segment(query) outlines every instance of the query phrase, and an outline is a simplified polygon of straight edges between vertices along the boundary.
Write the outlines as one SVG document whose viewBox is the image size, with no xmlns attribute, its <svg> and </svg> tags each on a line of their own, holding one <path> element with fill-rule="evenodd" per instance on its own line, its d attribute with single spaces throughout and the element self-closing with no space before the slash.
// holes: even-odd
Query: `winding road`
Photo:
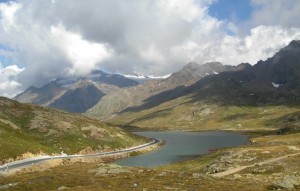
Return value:
<svg viewBox="0 0 300 191">
<path fill-rule="evenodd" d="M 108 152 L 104 152 L 92 154 L 82 155 L 69 155 L 65 154 L 54 156 L 45 156 L 30 158 L 22 160 L 12 162 L 4 164 L 5 165 L 0 166 L 0 174 L 4 174 L 9 171 L 28 166 L 42 162 L 55 159 L 63 159 L 82 158 L 88 158 L 106 156 L 111 156 L 119 154 L 127 153 L 140 150 L 145 148 L 156 144 L 160 142 L 160 140 L 154 138 L 153 137 L 149 143 L 144 144 L 129 148 L 120 150 Z"/>
</svg>

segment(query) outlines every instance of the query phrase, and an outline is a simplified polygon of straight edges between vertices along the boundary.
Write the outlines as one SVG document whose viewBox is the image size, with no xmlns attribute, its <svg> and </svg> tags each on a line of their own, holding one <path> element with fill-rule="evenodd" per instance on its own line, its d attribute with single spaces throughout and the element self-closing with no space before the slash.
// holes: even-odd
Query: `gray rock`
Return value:
<svg viewBox="0 0 300 191">
<path fill-rule="evenodd" d="M 165 176 L 167 173 L 163 171 L 164 172 L 159 173 L 158 176 Z"/>
<path fill-rule="evenodd" d="M 9 189 L 7 188 L 13 187 L 19 184 L 17 183 L 11 183 L 4 185 L 0 185 L 0 190 Z"/>
<path fill-rule="evenodd" d="M 234 174 L 233 177 L 235 179 L 239 179 L 243 177 L 239 174 Z"/>
<path fill-rule="evenodd" d="M 57 189 L 59 190 L 68 190 L 69 188 L 65 186 L 62 186 Z"/>
<path fill-rule="evenodd" d="M 10 187 L 7 183 L 7 185 L 0 185 L 0 190 L 8 189 Z"/>
<path fill-rule="evenodd" d="M 111 169 L 107 172 L 110 174 L 114 174 L 125 173 L 131 173 L 131 171 L 126 169 L 118 168 L 114 168 L 116 169 Z"/>
<path fill-rule="evenodd" d="M 107 174 L 108 172 L 109 171 L 105 168 L 98 168 L 97 170 L 97 174 Z"/>
<path fill-rule="evenodd" d="M 100 164 L 98 168 L 95 170 L 90 171 L 92 172 L 96 172 L 97 175 L 104 175 L 113 174 L 126 173 L 130 173 L 131 171 L 127 169 L 117 165 L 113 164 Z"/>
<path fill-rule="evenodd" d="M 280 183 L 275 185 L 276 186 L 279 188 L 283 188 L 289 190 L 293 190 L 295 187 L 296 186 L 300 185 L 300 182 L 299 177 L 293 176 L 286 176 Z"/>
</svg>

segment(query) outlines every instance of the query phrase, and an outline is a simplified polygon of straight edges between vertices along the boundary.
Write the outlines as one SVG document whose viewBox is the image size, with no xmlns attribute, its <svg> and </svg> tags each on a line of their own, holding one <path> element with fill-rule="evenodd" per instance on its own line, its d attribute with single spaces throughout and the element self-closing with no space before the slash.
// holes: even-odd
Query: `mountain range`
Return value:
<svg viewBox="0 0 300 191">
<path fill-rule="evenodd" d="M 94 118 L 108 120 L 117 120 L 119 116 L 125 116 L 130 113 L 132 115 L 142 111 L 157 107 L 163 104 L 167 105 L 172 100 L 184 99 L 188 98 L 191 102 L 196 103 L 204 101 L 226 105 L 256 105 L 288 103 L 299 102 L 300 84 L 300 41 L 292 41 L 289 45 L 283 48 L 272 57 L 264 61 L 260 61 L 253 66 L 247 63 L 243 63 L 237 66 L 224 65 L 218 62 L 199 64 L 192 62 L 183 67 L 181 70 L 165 78 L 148 80 L 140 84 L 133 80 L 117 74 L 109 74 L 99 71 L 94 71 L 89 77 L 74 79 L 61 79 L 51 82 L 40 88 L 31 87 L 21 94 L 15 97 L 16 101 L 27 102 L 56 108 L 68 111 L 83 113 Z"/>
<path fill-rule="evenodd" d="M 23 103 L 32 103 L 40 105 L 47 106 L 71 112 L 78 113 L 82 113 L 96 104 L 103 96 L 112 92 L 120 88 L 138 85 L 138 82 L 124 77 L 124 76 L 116 74 L 108 74 L 101 71 L 94 71 L 89 75 L 84 77 L 78 78 L 72 78 L 58 79 L 51 82 L 39 88 L 32 86 L 22 93 L 16 96 L 14 99 Z"/>
<path fill-rule="evenodd" d="M 228 128 L 232 128 L 238 124 L 238 121 L 233 119 L 248 119 L 252 124 L 257 116 L 257 121 L 261 120 L 262 126 L 268 124 L 279 125 L 273 123 L 270 116 L 275 116 L 285 121 L 291 119 L 285 119 L 284 115 L 277 109 L 272 115 L 270 106 L 281 108 L 283 112 L 286 104 L 290 108 L 300 103 L 300 41 L 292 41 L 289 45 L 283 48 L 272 57 L 264 61 L 260 61 L 256 64 L 252 66 L 246 63 L 238 65 L 235 69 L 224 71 L 214 75 L 207 75 L 196 82 L 188 86 L 181 86 L 158 93 L 143 100 L 143 102 L 126 108 L 118 112 L 111 121 L 120 124 L 132 125 L 142 127 L 160 127 L 164 126 L 167 128 L 186 127 L 199 129 L 204 122 L 204 120 L 207 127 L 208 121 L 212 120 L 214 129 L 224 127 L 228 121 Z M 298 112 L 294 112 L 291 120 L 294 121 L 300 117 Z M 260 117 L 265 114 L 269 114 L 266 117 Z M 106 100 L 102 99 L 98 104 Z M 262 115 L 256 115 L 257 111 Z M 89 111 L 86 113 L 92 116 Z M 248 125 L 253 127 L 253 124 Z"/>
<path fill-rule="evenodd" d="M 185 66 L 179 71 L 173 74 L 167 78 L 158 80 L 151 80 L 143 83 L 137 86 L 119 89 L 118 91 L 112 93 L 105 96 L 93 107 L 86 112 L 87 115 L 95 118 L 106 119 L 114 117 L 120 112 L 129 108 L 144 104 L 156 104 L 157 101 L 146 103 L 148 99 L 152 98 L 157 97 L 159 102 L 166 100 L 168 96 L 174 96 L 173 94 L 169 94 L 166 92 L 173 91 L 175 92 L 179 89 L 190 86 L 199 80 L 207 76 L 216 75 L 222 72 L 227 71 L 231 71 L 238 70 L 244 67 L 240 66 L 225 66 L 218 62 L 213 62 L 200 65 L 196 63 L 192 62 Z M 163 93 L 165 96 L 161 96 Z"/>
</svg>

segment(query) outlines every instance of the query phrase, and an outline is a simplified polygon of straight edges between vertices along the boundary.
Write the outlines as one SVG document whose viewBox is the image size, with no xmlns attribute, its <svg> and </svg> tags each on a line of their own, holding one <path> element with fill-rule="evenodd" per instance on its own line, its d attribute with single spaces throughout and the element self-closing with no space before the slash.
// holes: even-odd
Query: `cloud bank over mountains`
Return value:
<svg viewBox="0 0 300 191">
<path fill-rule="evenodd" d="M 235 23 L 229 20 L 220 20 L 210 15 L 208 9 L 216 0 L 134 0 L 130 1 L 110 0 L 89 0 L 83 1 L 61 0 L 21 0 L 19 1 L 8 1 L 0 4 L 0 57 L 10 57 L 11 63 L 1 63 L 0 68 L 0 95 L 11 96 L 30 85 L 42 85 L 52 79 L 69 76 L 79 76 L 87 74 L 92 70 L 97 68 L 114 73 L 130 74 L 134 71 L 148 75 L 162 75 L 174 72 L 190 61 L 201 63 L 212 61 L 218 61 L 225 64 L 236 65 L 243 62 L 249 62 L 254 65 L 258 60 L 267 58 L 294 39 L 300 39 L 300 22 L 298 18 L 300 10 L 300 0 L 279 0 L 275 1 L 259 0 L 251 0 L 253 8 L 251 18 L 241 23 Z M 7 70 L 12 71 L 7 75 Z"/>
</svg>

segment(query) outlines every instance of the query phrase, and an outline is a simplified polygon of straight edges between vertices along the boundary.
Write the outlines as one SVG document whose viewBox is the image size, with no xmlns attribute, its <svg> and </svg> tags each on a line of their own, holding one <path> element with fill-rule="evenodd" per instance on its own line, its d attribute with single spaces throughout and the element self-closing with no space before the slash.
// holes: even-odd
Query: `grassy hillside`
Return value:
<svg viewBox="0 0 300 191">
<path fill-rule="evenodd" d="M 215 102 L 205 101 L 196 101 L 191 97 L 185 96 L 164 103 L 152 108 L 138 112 L 124 112 L 118 117 L 113 119 L 112 122 L 124 125 L 137 126 L 142 128 L 165 129 L 197 130 L 222 129 L 242 130 L 247 129 L 276 129 L 284 127 L 296 126 L 299 127 L 300 115 L 300 109 L 299 105 L 263 105 L 259 106 L 251 105 L 231 105 L 219 104 Z"/>
<path fill-rule="evenodd" d="M 77 115 L 71 114 L 57 110 L 27 104 L 23 104 L 10 100 L 6 98 L 0 97 L 0 161 L 4 161 L 6 159 L 14 159 L 25 153 L 34 153 L 32 154 L 43 153 L 50 154 L 63 152 L 69 154 L 77 153 L 84 150 L 88 151 L 95 150 L 107 150 L 126 147 L 139 144 L 146 141 L 144 139 L 128 133 L 114 126 L 105 123 L 90 119 L 81 115 Z"/>
</svg>

